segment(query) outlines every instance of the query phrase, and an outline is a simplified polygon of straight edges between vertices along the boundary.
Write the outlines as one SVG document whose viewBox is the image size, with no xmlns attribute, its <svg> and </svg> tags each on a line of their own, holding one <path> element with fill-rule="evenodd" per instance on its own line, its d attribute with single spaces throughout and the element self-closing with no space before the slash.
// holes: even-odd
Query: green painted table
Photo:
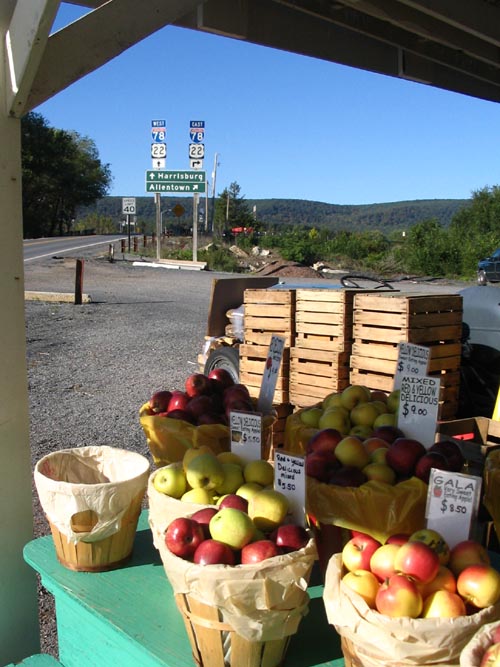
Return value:
<svg viewBox="0 0 500 667">
<path fill-rule="evenodd" d="M 40 574 L 42 584 L 55 598 L 60 663 L 66 667 L 109 667 L 114 664 L 138 667 L 193 667 L 194 663 L 182 618 L 176 606 L 172 590 L 164 571 L 159 555 L 152 542 L 152 537 L 145 510 L 140 517 L 132 558 L 124 567 L 109 572 L 95 573 L 75 572 L 61 566 L 57 560 L 51 536 L 39 538 L 27 544 L 24 551 L 25 561 Z M 285 662 L 286 667 L 343 667 L 344 662 L 340 648 L 339 637 L 327 622 L 322 597 L 322 587 L 319 574 L 315 569 L 309 589 L 311 600 L 309 614 L 303 619 L 298 632 L 292 639 Z"/>
</svg>

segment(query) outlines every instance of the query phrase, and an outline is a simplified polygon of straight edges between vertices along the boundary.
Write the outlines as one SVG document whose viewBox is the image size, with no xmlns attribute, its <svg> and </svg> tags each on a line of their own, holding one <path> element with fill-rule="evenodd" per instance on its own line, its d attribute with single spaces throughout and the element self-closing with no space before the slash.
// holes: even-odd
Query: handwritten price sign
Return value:
<svg viewBox="0 0 500 667">
<path fill-rule="evenodd" d="M 305 461 L 304 457 L 294 456 L 276 450 L 274 461 L 275 472 L 274 481 L 274 489 L 284 494 L 288 499 L 293 522 L 305 526 L 305 490 L 306 486 L 305 465 Z"/>
<path fill-rule="evenodd" d="M 271 410 L 275 391 L 285 343 L 285 338 L 278 336 L 272 336 L 266 361 L 258 401 L 258 408 L 261 413 L 268 414 Z"/>
<path fill-rule="evenodd" d="M 261 459 L 262 435 L 262 415 L 258 413 L 248 413 L 237 411 L 230 411 L 230 425 L 231 451 L 239 456 L 244 462 Z"/>
<path fill-rule="evenodd" d="M 400 396 L 398 415 L 398 427 L 404 432 L 407 437 L 417 439 L 428 448 L 434 443 L 439 404 L 440 386 L 440 379 L 427 376 L 409 375 L 403 375 L 401 379 Z"/>
<path fill-rule="evenodd" d="M 428 364 L 430 356 L 430 348 L 404 342 L 398 343 L 398 360 L 394 383 L 394 389 L 400 389 L 403 376 L 410 375 L 427 376 Z"/>
</svg>

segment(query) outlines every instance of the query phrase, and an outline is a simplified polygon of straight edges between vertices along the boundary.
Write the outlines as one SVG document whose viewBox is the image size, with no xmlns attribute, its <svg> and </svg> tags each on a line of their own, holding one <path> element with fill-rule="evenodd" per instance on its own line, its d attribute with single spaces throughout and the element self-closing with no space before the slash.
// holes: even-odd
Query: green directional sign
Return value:
<svg viewBox="0 0 500 667">
<path fill-rule="evenodd" d="M 150 170 L 146 172 L 146 192 L 185 193 L 205 193 L 206 185 L 206 172 L 198 170 L 183 171 L 175 170 Z"/>
</svg>

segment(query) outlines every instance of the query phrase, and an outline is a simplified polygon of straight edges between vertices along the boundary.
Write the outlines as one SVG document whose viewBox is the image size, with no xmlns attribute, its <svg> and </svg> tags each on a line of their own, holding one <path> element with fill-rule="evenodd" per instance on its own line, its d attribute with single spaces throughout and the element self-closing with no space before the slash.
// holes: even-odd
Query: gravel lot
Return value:
<svg viewBox="0 0 500 667">
<path fill-rule="evenodd" d="M 108 443 L 150 456 L 138 419 L 138 410 L 153 391 L 162 388 L 182 388 L 186 376 L 198 369 L 196 361 L 205 334 L 212 279 L 231 276 L 206 272 L 135 267 L 127 261 L 110 262 L 99 258 L 85 260 L 83 291 L 91 296 L 92 302 L 78 306 L 68 303 L 26 301 L 27 356 L 31 418 L 32 465 L 47 453 L 64 448 Z M 75 281 L 75 259 L 51 259 L 25 265 L 25 290 L 73 293 Z M 57 657 L 57 642 L 52 597 L 40 587 L 40 605 L 42 650 Z M 405 290 L 454 292 L 464 285 L 441 281 L 422 285 L 406 283 L 397 287 Z M 35 536 L 48 534 L 49 530 L 34 489 Z M 285 282 L 300 282 L 287 272 Z"/>
</svg>

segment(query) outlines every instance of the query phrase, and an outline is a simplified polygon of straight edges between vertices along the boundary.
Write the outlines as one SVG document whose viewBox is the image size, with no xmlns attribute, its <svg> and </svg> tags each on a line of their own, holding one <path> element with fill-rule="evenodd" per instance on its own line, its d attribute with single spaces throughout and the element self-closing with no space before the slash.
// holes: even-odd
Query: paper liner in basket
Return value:
<svg viewBox="0 0 500 667">
<path fill-rule="evenodd" d="M 47 455 L 37 462 L 34 472 L 34 478 L 41 505 L 49 521 L 71 542 L 98 542 L 120 531 L 122 517 L 127 511 L 134 498 L 145 493 L 149 471 L 149 462 L 145 457 L 137 453 L 108 446 L 89 446 L 79 448 L 60 450 Z M 88 510 L 92 511 L 96 516 L 97 521 L 90 531 L 84 532 L 73 531 L 72 517 Z"/>
<path fill-rule="evenodd" d="M 310 575 L 316 556 L 316 548 L 312 538 L 303 549 L 280 556 L 274 557 L 255 565 L 234 566 L 220 565 L 201 566 L 177 557 L 168 550 L 164 541 L 164 531 L 149 518 L 154 542 L 160 553 L 167 576 L 176 594 L 187 594 L 208 605 L 218 608 L 224 622 L 229 624 L 237 634 L 250 641 L 268 641 L 285 637 L 295 633 L 302 617 L 307 613 L 309 601 L 307 590 Z"/>
<path fill-rule="evenodd" d="M 480 628 L 464 648 L 460 655 L 460 667 L 480 667 L 482 658 L 485 651 L 492 642 L 493 634 L 500 626 L 500 621 L 489 623 Z"/>
<path fill-rule="evenodd" d="M 328 621 L 334 626 L 340 636 L 345 638 L 355 646 L 359 663 L 366 667 L 402 667 L 408 665 L 438 665 L 442 667 L 458 667 L 461 652 L 479 628 L 485 624 L 500 619 L 500 602 L 475 614 L 451 619 L 424 619 L 392 618 L 370 609 L 362 598 L 342 583 L 342 561 L 341 554 L 335 554 L 330 560 L 327 570 L 324 591 L 324 602 Z"/>
</svg>

